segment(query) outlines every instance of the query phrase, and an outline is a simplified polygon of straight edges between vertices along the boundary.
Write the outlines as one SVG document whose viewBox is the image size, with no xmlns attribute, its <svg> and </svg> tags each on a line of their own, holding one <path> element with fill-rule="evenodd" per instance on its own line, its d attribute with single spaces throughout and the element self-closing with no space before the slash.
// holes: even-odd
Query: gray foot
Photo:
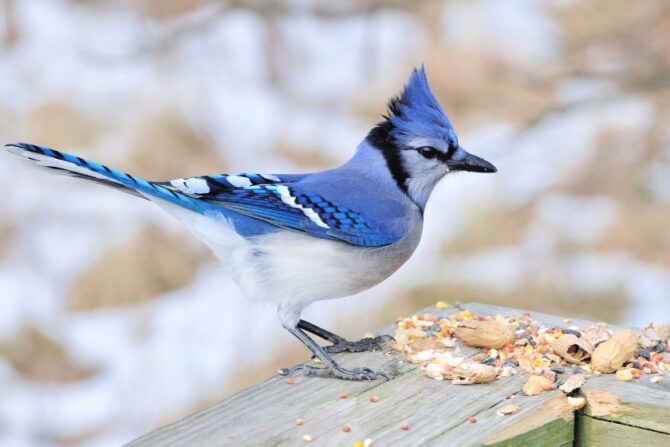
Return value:
<svg viewBox="0 0 670 447">
<path fill-rule="evenodd" d="M 384 343 L 388 341 L 395 341 L 393 337 L 389 335 L 382 335 L 372 338 L 365 338 L 355 341 L 348 341 L 343 338 L 337 340 L 333 345 L 325 346 L 324 349 L 327 353 L 357 352 L 381 350 Z"/>
<path fill-rule="evenodd" d="M 389 380 L 389 378 L 385 373 L 377 372 L 365 367 L 348 370 L 340 367 L 334 363 L 332 365 L 319 367 L 307 364 L 300 364 L 290 368 L 282 368 L 277 372 L 281 375 L 290 376 L 301 370 L 305 376 L 319 376 L 317 377 L 332 376 L 340 379 L 357 381 L 382 379 Z"/>
</svg>

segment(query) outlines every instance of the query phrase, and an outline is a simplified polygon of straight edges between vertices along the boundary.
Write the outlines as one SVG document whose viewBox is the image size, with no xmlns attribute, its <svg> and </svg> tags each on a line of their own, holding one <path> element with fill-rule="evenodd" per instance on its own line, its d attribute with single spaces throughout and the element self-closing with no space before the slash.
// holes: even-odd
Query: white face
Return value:
<svg viewBox="0 0 670 447">
<path fill-rule="evenodd" d="M 421 204 L 425 204 L 436 183 L 450 171 L 444 160 L 449 151 L 449 147 L 447 143 L 441 139 L 423 138 L 417 138 L 410 143 L 412 144 L 401 150 L 401 155 L 402 163 L 408 175 L 407 186 L 409 195 L 415 203 Z"/>
</svg>

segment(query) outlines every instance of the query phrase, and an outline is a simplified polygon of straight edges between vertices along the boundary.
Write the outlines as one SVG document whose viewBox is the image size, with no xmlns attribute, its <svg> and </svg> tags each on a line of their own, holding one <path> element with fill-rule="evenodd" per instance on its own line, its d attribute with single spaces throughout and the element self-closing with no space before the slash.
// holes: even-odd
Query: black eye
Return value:
<svg viewBox="0 0 670 447">
<path fill-rule="evenodd" d="M 424 146 L 416 149 L 418 153 L 425 157 L 425 158 L 430 159 L 434 158 L 438 155 L 438 151 L 434 148 L 429 146 Z"/>
</svg>

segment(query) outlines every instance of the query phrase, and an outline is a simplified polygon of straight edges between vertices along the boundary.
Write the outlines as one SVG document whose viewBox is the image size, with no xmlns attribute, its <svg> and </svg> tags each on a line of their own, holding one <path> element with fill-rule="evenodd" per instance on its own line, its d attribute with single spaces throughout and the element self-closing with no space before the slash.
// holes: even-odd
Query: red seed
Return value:
<svg viewBox="0 0 670 447">
<path fill-rule="evenodd" d="M 342 427 L 342 431 L 346 433 L 347 433 L 351 431 L 351 428 L 348 424 L 344 424 Z"/>
<path fill-rule="evenodd" d="M 471 423 L 476 423 L 477 421 L 476 417 L 475 416 L 471 416 L 468 418 L 468 422 Z"/>
<path fill-rule="evenodd" d="M 299 426 L 304 424 L 304 420 L 301 418 L 296 418 L 295 420 L 295 424 Z"/>
<path fill-rule="evenodd" d="M 410 429 L 410 425 L 406 422 L 403 422 L 400 426 L 401 429 L 406 431 Z"/>
<path fill-rule="evenodd" d="M 378 398 L 376 395 L 370 395 L 369 397 L 369 401 L 375 403 L 373 402 L 378 402 L 379 399 Z"/>
<path fill-rule="evenodd" d="M 339 395 L 340 399 L 344 399 L 348 398 L 348 393 L 344 392 L 341 392 Z"/>
<path fill-rule="evenodd" d="M 288 377 L 285 381 L 286 384 L 291 385 L 295 383 L 295 381 L 293 379 L 289 378 Z"/>
</svg>

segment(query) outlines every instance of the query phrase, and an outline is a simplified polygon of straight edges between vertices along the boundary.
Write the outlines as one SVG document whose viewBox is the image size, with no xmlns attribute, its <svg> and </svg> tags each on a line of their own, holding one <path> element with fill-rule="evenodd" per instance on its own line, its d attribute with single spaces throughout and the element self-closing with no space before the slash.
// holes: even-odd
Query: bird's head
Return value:
<svg viewBox="0 0 670 447">
<path fill-rule="evenodd" d="M 368 143 L 382 152 L 392 176 L 402 190 L 408 194 L 413 201 L 423 209 L 435 184 L 447 173 L 459 171 L 482 172 L 496 172 L 496 168 L 489 162 L 468 152 L 459 145 L 457 136 L 448 118 L 430 90 L 424 68 L 414 69 L 402 93 L 388 103 L 388 115 L 367 136 Z"/>
</svg>

